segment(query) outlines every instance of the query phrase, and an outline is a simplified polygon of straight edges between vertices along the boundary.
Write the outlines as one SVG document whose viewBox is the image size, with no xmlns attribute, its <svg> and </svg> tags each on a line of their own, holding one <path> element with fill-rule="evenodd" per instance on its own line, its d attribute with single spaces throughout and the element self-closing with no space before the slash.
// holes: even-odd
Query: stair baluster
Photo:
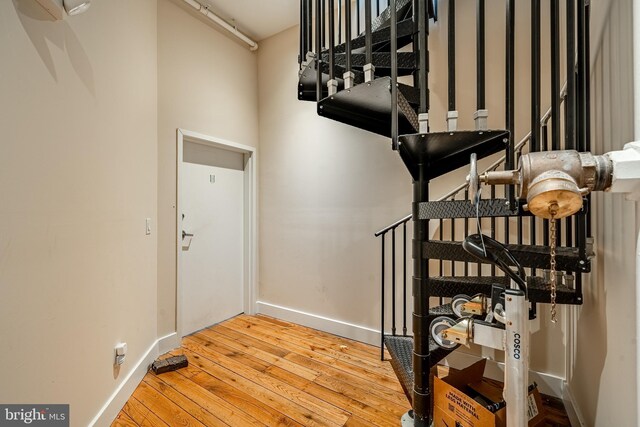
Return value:
<svg viewBox="0 0 640 427">
<path fill-rule="evenodd" d="M 345 0 L 345 72 L 343 76 L 345 89 L 348 89 L 352 87 L 354 83 L 353 82 L 354 76 L 352 72 L 352 62 L 351 39 L 351 25 L 352 21 L 351 14 L 351 0 Z"/>
<path fill-rule="evenodd" d="M 397 19 L 396 0 L 390 0 L 391 15 L 390 32 L 391 44 L 390 48 L 391 62 L 391 101 L 392 105 L 391 112 L 391 129 L 392 149 L 397 152 L 398 146 L 398 138 L 399 134 L 398 115 L 398 67 L 397 52 L 398 48 L 397 41 Z"/>
<path fill-rule="evenodd" d="M 403 229 L 403 236 L 402 247 L 403 253 L 402 257 L 403 275 L 403 305 L 402 303 L 403 311 L 403 335 L 406 336 L 407 334 L 407 267 L 406 269 L 407 261 L 407 223 L 406 221 L 402 223 Z"/>
<path fill-rule="evenodd" d="M 385 267 L 386 263 L 385 252 L 385 239 L 386 231 L 382 233 L 381 244 L 381 261 L 382 259 L 381 266 L 381 333 L 380 335 L 381 345 L 380 349 L 381 353 L 381 360 L 384 360 L 384 342 L 385 332 L 384 334 L 385 326 Z"/>
</svg>

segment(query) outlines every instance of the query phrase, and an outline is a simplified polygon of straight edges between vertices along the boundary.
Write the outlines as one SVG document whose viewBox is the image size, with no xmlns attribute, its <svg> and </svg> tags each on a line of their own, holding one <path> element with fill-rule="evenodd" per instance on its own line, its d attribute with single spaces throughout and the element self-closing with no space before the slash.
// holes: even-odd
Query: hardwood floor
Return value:
<svg viewBox="0 0 640 427">
<path fill-rule="evenodd" d="M 398 426 L 400 417 L 411 408 L 388 362 L 380 362 L 378 348 L 264 316 L 248 316 L 242 315 L 184 338 L 182 348 L 168 355 L 185 354 L 189 360 L 189 367 L 180 370 L 159 375 L 148 373 L 112 425 L 117 426 L 265 426 Z"/>
<path fill-rule="evenodd" d="M 185 354 L 190 361 L 187 368 L 158 375 L 148 373 L 119 414 L 112 426 L 320 426 L 391 426 L 398 427 L 400 418 L 410 407 L 388 362 L 381 362 L 379 348 L 261 315 L 251 316 L 241 315 L 184 338 L 182 348 L 166 355 Z M 570 426 L 561 402 L 548 397 L 545 403 L 548 414 L 546 426 Z"/>
</svg>

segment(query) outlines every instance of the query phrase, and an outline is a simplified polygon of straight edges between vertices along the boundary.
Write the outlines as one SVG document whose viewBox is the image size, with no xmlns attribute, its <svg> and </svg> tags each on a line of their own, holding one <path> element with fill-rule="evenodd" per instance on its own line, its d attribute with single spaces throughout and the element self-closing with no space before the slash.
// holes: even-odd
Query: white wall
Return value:
<svg viewBox="0 0 640 427">
<path fill-rule="evenodd" d="M 160 335 L 176 331 L 176 253 L 175 238 L 176 211 L 176 129 L 181 128 L 255 147 L 258 143 L 258 112 L 257 55 L 251 52 L 242 44 L 213 28 L 180 1 L 158 0 L 158 228 L 158 329 Z"/>
<path fill-rule="evenodd" d="M 636 388 L 636 316 L 635 257 L 636 237 L 640 228 L 637 216 L 639 211 L 634 202 L 626 201 L 622 195 L 597 194 L 593 196 L 594 227 L 597 251 L 590 283 L 585 288 L 585 303 L 579 312 L 576 359 L 570 386 L 587 426 L 631 426 L 639 423 L 636 417 L 638 392 Z M 594 66 L 592 72 L 592 120 L 593 152 L 600 153 L 621 149 L 624 143 L 634 140 L 632 24 L 632 0 L 602 2 L 611 9 L 601 7 L 598 21 L 605 21 L 602 40 L 594 39 Z"/>
<path fill-rule="evenodd" d="M 86 426 L 157 338 L 156 287 L 156 199 L 157 159 L 156 2 L 152 0 L 126 1 L 95 1 L 88 13 L 54 23 L 35 1 L 0 1 L 0 127 L 3 136 L 0 145 L 0 356 L 0 403 L 70 403 L 72 426 Z M 128 341 L 129 353 L 120 373 L 113 370 L 114 346 L 120 341 Z M 145 220 L 151 217 L 153 234 L 145 236 Z"/>
</svg>

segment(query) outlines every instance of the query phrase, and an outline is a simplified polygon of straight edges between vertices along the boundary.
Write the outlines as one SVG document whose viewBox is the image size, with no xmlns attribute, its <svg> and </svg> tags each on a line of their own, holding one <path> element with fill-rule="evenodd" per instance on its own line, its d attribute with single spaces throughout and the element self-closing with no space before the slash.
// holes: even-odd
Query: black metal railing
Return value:
<svg viewBox="0 0 640 427">
<path fill-rule="evenodd" d="M 388 333 L 390 325 L 391 335 L 397 335 L 395 325 L 398 320 L 398 312 L 404 313 L 401 319 L 406 325 L 406 298 L 399 306 L 392 297 L 390 318 L 385 320 L 387 287 L 386 282 L 391 280 L 391 295 L 396 295 L 395 280 L 396 282 L 395 265 L 407 265 L 406 253 L 412 243 L 406 241 L 406 226 L 413 216 L 409 214 L 373 234 L 381 240 L 381 293 L 382 297 L 381 324 L 381 336 Z M 493 217 L 487 220 L 480 218 L 481 223 L 479 228 L 476 218 L 462 218 L 458 219 L 444 218 L 438 220 L 438 227 L 434 239 L 442 241 L 453 241 L 460 240 L 480 230 L 503 240 L 508 240 L 504 234 L 504 229 L 498 230 L 497 218 Z M 540 236 L 544 246 L 549 246 L 548 224 L 544 221 L 534 217 L 525 218 L 529 224 L 529 233 L 525 236 L 526 224 L 521 216 L 513 218 L 506 218 L 510 225 L 515 225 L 518 245 L 535 245 Z M 537 151 L 551 149 L 548 142 L 549 126 L 552 119 L 552 108 L 548 108 L 537 122 L 537 126 L 514 145 L 514 152 L 517 159 L 526 150 L 533 151 L 534 141 L 542 134 L 543 142 Z M 436 276 L 456 276 L 461 273 L 465 276 L 500 276 L 503 274 L 492 266 L 487 271 L 483 271 L 482 266 L 477 263 L 437 260 Z M 436 200 L 437 202 L 463 200 L 471 204 L 468 188 L 468 183 L 464 182 Z M 575 227 L 574 220 L 570 217 L 558 221 L 559 225 L 563 225 L 568 233 L 558 238 L 564 246 L 574 246 L 576 241 L 566 236 L 571 236 Z M 575 299 L 573 303 L 578 304 L 582 302 L 582 282 L 578 274 L 574 280 Z M 403 226 L 402 255 L 397 255 L 398 251 L 395 245 L 395 230 Z M 502 156 L 486 168 L 483 172 L 500 170 L 506 164 L 506 157 Z M 567 81 L 559 93 L 559 106 L 565 105 L 569 97 Z M 495 199 L 500 196 L 496 187 L 489 187 L 489 195 L 482 195 L 482 200 Z M 387 257 L 386 244 L 386 237 L 390 232 L 392 236 L 392 249 L 391 258 Z M 539 272 L 534 268 L 529 268 L 527 273 L 534 276 Z M 401 278 L 406 288 L 406 270 Z M 386 273 L 390 265 L 392 271 L 390 279 Z M 439 305 L 446 301 L 439 296 Z M 405 326 L 401 335 L 407 335 Z M 380 354 L 384 355 L 382 342 Z M 584 258 L 588 262 L 588 255 Z M 542 236 L 538 235 L 542 230 Z"/>
<path fill-rule="evenodd" d="M 375 237 L 379 237 L 381 244 L 381 335 L 381 360 L 384 360 L 384 343 L 385 319 L 385 298 L 387 291 L 385 284 L 386 282 L 386 248 L 387 234 L 391 233 L 391 293 L 392 297 L 391 310 L 391 331 L 392 335 L 396 336 L 396 324 L 397 320 L 396 307 L 397 309 L 396 298 L 397 293 L 396 284 L 396 269 L 398 264 L 402 264 L 402 302 L 400 308 L 402 312 L 401 323 L 402 321 L 402 335 L 407 337 L 407 250 L 409 249 L 407 243 L 407 224 L 412 220 L 412 215 L 408 215 L 375 233 Z M 402 226 L 401 257 L 396 256 L 396 230 Z"/>
</svg>

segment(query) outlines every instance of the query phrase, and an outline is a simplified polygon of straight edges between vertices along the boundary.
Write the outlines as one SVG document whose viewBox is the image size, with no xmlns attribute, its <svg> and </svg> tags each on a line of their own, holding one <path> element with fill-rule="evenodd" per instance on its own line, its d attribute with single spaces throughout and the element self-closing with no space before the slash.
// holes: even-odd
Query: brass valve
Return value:
<svg viewBox="0 0 640 427">
<path fill-rule="evenodd" d="M 518 198 L 527 200 L 526 208 L 535 216 L 547 219 L 555 218 L 560 219 L 574 214 L 582 208 L 583 197 L 592 191 L 600 191 L 608 189 L 612 184 L 613 166 L 611 160 L 607 155 L 597 156 L 587 153 L 581 153 L 571 150 L 538 152 L 526 154 L 521 156 L 518 170 L 486 172 L 479 177 L 479 181 L 489 185 L 512 184 L 517 186 Z"/>
</svg>

